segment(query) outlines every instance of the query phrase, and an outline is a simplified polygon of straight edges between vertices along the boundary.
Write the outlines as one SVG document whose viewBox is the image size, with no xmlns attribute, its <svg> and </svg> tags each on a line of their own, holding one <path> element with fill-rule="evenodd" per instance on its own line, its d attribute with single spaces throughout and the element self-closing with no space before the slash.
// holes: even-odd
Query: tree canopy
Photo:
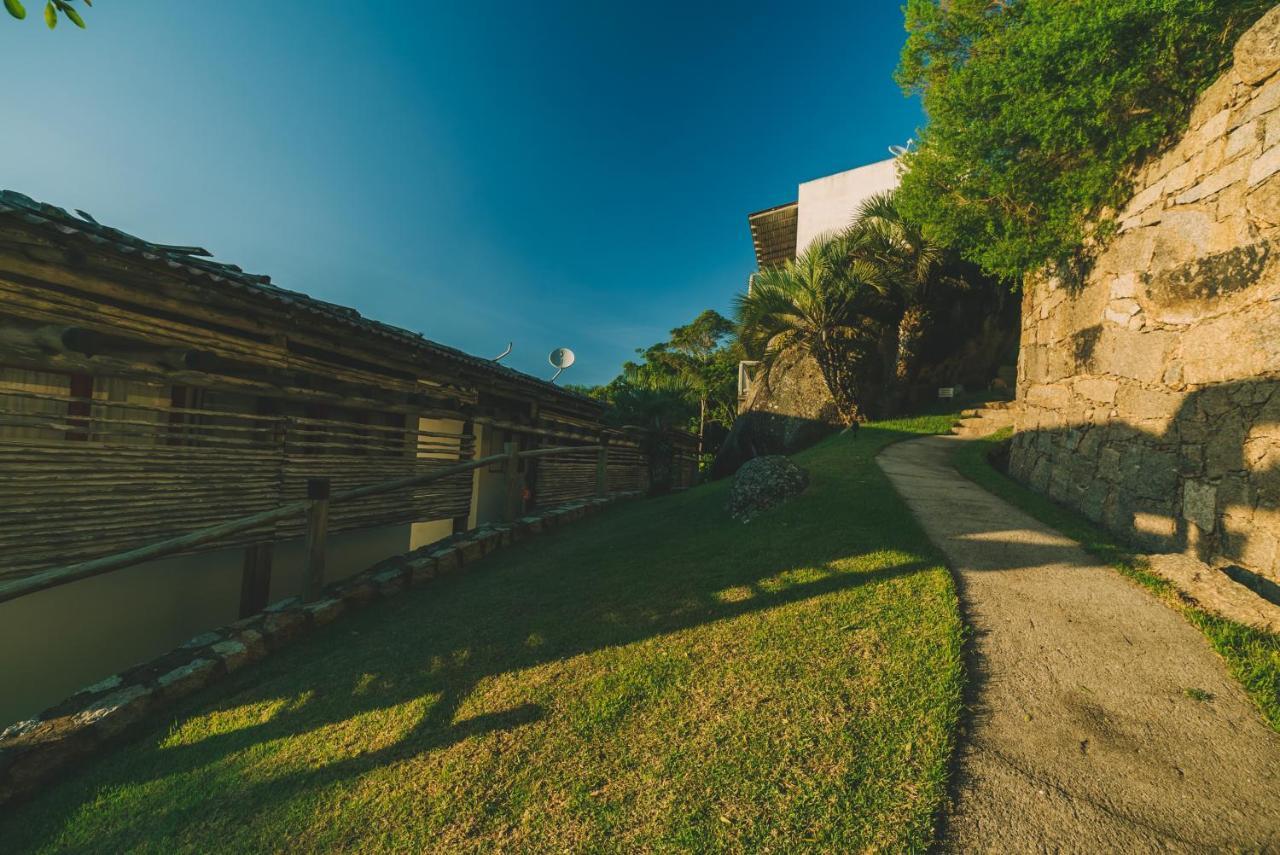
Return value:
<svg viewBox="0 0 1280 855">
<path fill-rule="evenodd" d="M 708 423 L 717 423 L 727 428 L 735 418 L 737 403 L 737 366 L 743 352 L 736 340 L 734 323 L 713 310 L 705 310 L 689 323 L 672 330 L 668 339 L 637 351 L 638 359 L 624 363 L 621 374 L 607 385 L 575 389 L 610 404 L 608 419 L 618 424 L 652 424 L 658 412 L 665 425 L 687 427 L 702 436 Z"/>
<path fill-rule="evenodd" d="M 897 201 L 905 217 L 919 223 L 926 237 L 960 252 L 994 274 L 1014 280 L 1031 269 L 1072 259 L 1091 227 L 1104 236 L 1113 227 L 1106 212 L 1128 197 L 1127 171 L 1184 126 L 1197 95 L 1228 65 L 1235 40 L 1273 4 L 1270 0 L 906 0 L 907 37 L 896 78 L 907 93 L 920 93 L 928 118 L 917 148 L 903 158 L 907 169 Z"/>
</svg>

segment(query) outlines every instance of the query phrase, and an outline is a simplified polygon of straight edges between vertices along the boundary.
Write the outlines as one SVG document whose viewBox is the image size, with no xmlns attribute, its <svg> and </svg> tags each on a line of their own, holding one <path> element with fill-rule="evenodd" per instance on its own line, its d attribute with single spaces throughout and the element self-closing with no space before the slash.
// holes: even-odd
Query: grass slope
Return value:
<svg viewBox="0 0 1280 855">
<path fill-rule="evenodd" d="M 743 526 L 726 518 L 727 482 L 619 508 L 490 557 L 465 576 L 428 586 L 346 618 L 200 696 L 147 734 L 0 819 L 5 851 L 548 851 L 552 850 L 911 851 L 927 847 L 945 785 L 961 694 L 961 626 L 951 577 L 872 459 L 881 446 L 907 435 L 945 431 L 952 418 L 937 416 L 864 427 L 856 440 L 841 435 L 797 457 L 813 478 L 807 493 Z"/>
<path fill-rule="evenodd" d="M 1078 542 L 1085 548 L 1180 612 L 1206 635 L 1212 646 L 1225 660 L 1231 673 L 1239 680 L 1271 726 L 1280 732 L 1280 636 L 1255 629 L 1220 617 L 1196 607 L 1181 596 L 1172 584 L 1144 568 L 1142 561 L 1121 545 L 1102 528 L 1081 515 L 1026 487 L 993 467 L 987 455 L 1011 433 L 1007 428 L 986 438 L 965 443 L 955 454 L 953 462 L 960 472 L 981 486 Z"/>
</svg>

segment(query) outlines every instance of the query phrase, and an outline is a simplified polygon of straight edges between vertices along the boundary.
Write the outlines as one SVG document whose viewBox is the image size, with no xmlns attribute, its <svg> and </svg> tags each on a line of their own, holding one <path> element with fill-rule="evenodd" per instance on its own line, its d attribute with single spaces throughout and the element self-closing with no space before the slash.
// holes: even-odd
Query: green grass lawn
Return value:
<svg viewBox="0 0 1280 855">
<path fill-rule="evenodd" d="M 986 438 L 965 443 L 955 454 L 953 462 L 962 474 L 1030 515 L 1082 544 L 1084 548 L 1179 611 L 1194 625 L 1202 630 L 1215 650 L 1224 658 L 1230 671 L 1242 684 L 1272 727 L 1280 732 L 1280 636 L 1255 629 L 1214 615 L 1196 607 L 1182 598 L 1172 584 L 1144 568 L 1142 561 L 1099 526 L 1079 514 L 1024 486 L 992 466 L 988 459 L 989 453 L 1012 432 L 1007 428 Z"/>
<path fill-rule="evenodd" d="M 927 848 L 943 797 L 961 696 L 961 624 L 951 577 L 872 459 L 876 451 L 898 438 L 947 430 L 952 417 L 934 416 L 864 427 L 857 439 L 837 436 L 797 458 L 812 474 L 807 493 L 743 526 L 726 515 L 727 481 L 618 508 L 488 557 L 465 575 L 412 591 L 332 624 L 297 645 L 209 689 L 138 738 L 0 818 L 3 851 L 593 851 L 909 851 Z"/>
</svg>

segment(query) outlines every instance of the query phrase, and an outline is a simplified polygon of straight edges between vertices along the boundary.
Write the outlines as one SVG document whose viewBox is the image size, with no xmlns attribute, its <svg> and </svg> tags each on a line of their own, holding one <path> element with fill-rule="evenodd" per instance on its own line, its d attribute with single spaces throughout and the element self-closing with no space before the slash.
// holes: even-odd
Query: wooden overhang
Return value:
<svg viewBox="0 0 1280 855">
<path fill-rule="evenodd" d="M 798 217 L 798 202 L 790 202 L 749 214 L 748 219 L 753 241 L 757 263 L 760 269 L 781 264 L 788 260 L 794 259 L 797 235 Z"/>
</svg>

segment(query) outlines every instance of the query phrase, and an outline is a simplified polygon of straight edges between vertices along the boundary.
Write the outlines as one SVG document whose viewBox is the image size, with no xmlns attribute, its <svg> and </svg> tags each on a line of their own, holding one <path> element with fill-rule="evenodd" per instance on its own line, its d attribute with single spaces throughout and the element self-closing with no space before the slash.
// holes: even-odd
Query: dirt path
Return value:
<svg viewBox="0 0 1280 855">
<path fill-rule="evenodd" d="M 1269 729 L 1201 634 L 1182 617 L 1065 538 L 965 479 L 949 465 L 957 437 L 932 437 L 890 445 L 877 460 L 933 540 L 944 551 L 957 576 L 964 615 L 973 632 L 968 719 L 960 739 L 952 805 L 942 827 L 946 848 L 963 852 L 1280 851 L 1280 736 Z M 1188 689 L 1211 693 L 1211 700 L 1194 700 Z"/>
</svg>

